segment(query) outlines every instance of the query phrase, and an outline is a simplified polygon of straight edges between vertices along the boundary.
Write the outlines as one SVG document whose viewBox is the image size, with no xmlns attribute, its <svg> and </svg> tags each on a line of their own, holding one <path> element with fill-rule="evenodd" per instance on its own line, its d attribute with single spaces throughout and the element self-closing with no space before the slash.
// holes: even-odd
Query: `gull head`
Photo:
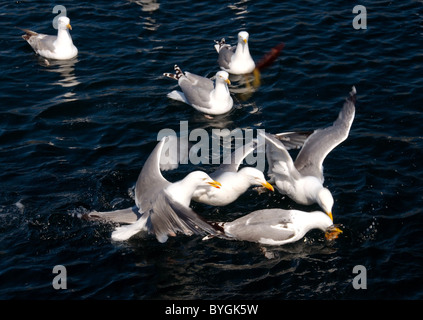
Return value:
<svg viewBox="0 0 423 320">
<path fill-rule="evenodd" d="M 232 84 L 231 83 L 229 79 L 229 74 L 225 71 L 220 71 L 216 73 L 216 81 L 220 81 L 224 82 L 228 84 Z"/>
<path fill-rule="evenodd" d="M 219 189 L 222 185 L 220 183 L 212 179 L 207 173 L 200 171 L 195 171 L 186 176 L 189 177 L 189 181 L 194 185 L 199 186 L 211 186 Z"/>
<path fill-rule="evenodd" d="M 268 182 L 266 180 L 262 171 L 252 167 L 245 167 L 238 171 L 241 175 L 242 174 L 247 177 L 249 183 L 253 186 L 261 186 L 271 191 L 275 191 L 272 185 Z"/>
<path fill-rule="evenodd" d="M 69 18 L 65 16 L 62 16 L 58 18 L 58 29 L 64 30 L 68 29 L 72 30 L 72 28 L 70 24 L 70 20 Z"/>
<path fill-rule="evenodd" d="M 238 33 L 238 42 L 243 44 L 247 44 L 248 42 L 249 35 L 248 32 L 244 31 L 242 31 Z"/>
<path fill-rule="evenodd" d="M 333 222 L 332 209 L 334 202 L 331 192 L 326 188 L 322 188 L 318 193 L 317 198 L 317 202 L 319 205 L 324 211 L 331 219 Z"/>
</svg>

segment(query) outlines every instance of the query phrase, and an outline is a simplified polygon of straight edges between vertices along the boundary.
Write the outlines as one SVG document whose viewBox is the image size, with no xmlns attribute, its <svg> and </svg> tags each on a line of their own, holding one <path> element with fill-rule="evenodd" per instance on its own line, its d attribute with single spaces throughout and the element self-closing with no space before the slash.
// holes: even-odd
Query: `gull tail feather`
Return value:
<svg viewBox="0 0 423 320">
<path fill-rule="evenodd" d="M 21 30 L 26 33 L 23 36 L 22 34 L 22 38 L 27 41 L 33 36 L 37 36 L 39 34 L 35 32 L 28 29 L 18 28 Z"/>
<path fill-rule="evenodd" d="M 83 217 L 88 220 L 104 220 L 113 222 L 118 223 L 130 224 L 136 222 L 139 217 L 140 219 L 140 214 L 135 206 L 128 208 L 119 210 L 104 212 L 93 211 L 87 214 Z"/>
<path fill-rule="evenodd" d="M 226 38 L 223 38 L 219 41 L 215 40 L 215 42 L 214 40 L 215 44 L 214 46 L 217 52 L 218 53 L 219 53 L 222 47 L 226 44 L 225 39 Z"/>
</svg>

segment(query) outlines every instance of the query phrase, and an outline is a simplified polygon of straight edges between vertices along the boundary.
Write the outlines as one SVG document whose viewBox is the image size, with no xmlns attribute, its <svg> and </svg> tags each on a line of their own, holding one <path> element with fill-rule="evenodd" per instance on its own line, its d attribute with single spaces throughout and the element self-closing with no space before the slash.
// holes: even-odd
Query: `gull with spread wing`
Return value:
<svg viewBox="0 0 423 320">
<path fill-rule="evenodd" d="M 324 179 L 323 172 L 323 162 L 327 155 L 338 145 L 342 142 L 347 139 L 355 114 L 356 91 L 355 87 L 353 87 L 340 112 L 337 119 L 332 126 L 316 130 L 306 139 L 302 147 L 294 162 L 283 143 L 274 135 L 265 133 L 266 145 L 266 155 L 269 166 L 268 170 L 268 174 L 276 188 L 279 192 L 286 195 L 299 204 L 309 205 L 316 203 L 332 218 L 332 209 L 334 201 L 331 192 L 323 186 Z"/>
</svg>

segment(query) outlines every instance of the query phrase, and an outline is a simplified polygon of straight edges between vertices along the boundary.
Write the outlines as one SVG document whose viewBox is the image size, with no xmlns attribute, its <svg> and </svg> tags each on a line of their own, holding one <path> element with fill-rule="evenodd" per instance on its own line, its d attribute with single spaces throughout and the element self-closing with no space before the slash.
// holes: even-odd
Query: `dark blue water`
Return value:
<svg viewBox="0 0 423 320">
<path fill-rule="evenodd" d="M 423 299 L 423 168 L 423 111 L 423 4 L 419 1 L 361 1 L 367 9 L 367 29 L 355 30 L 352 25 L 354 4 L 348 1 L 318 1 L 254 1 L 74 1 L 67 3 L 31 1 L 9 1 L 1 3 L 0 80 L 0 299 Z M 189 129 L 238 128 L 264 129 L 273 133 L 291 130 L 309 130 L 328 125 L 334 121 L 353 84 L 358 92 L 356 116 L 348 139 L 334 150 L 325 161 L 325 183 L 335 196 L 334 219 L 345 231 L 333 244 L 324 243 L 321 232 L 311 232 L 301 242 L 281 247 L 265 247 L 252 243 L 220 240 L 202 241 L 200 237 L 178 236 L 161 245 L 152 236 L 115 244 L 110 239 L 114 225 L 78 219 L 75 214 L 96 210 L 113 210 L 133 205 L 133 187 L 144 162 L 156 144 L 158 132 L 165 127 L 179 132 L 180 121 L 189 121 Z M 263 70 L 261 86 L 249 95 L 234 94 L 236 108 L 227 115 L 208 119 L 188 106 L 168 100 L 166 94 L 178 86 L 162 76 L 162 72 L 172 72 L 175 62 L 184 70 L 211 77 L 218 69 L 212 41 L 225 37 L 229 43 L 235 42 L 237 32 L 244 29 L 250 32 L 250 51 L 256 60 L 282 41 L 286 46 L 274 64 Z M 33 53 L 16 27 L 30 28 L 43 33 L 54 33 L 52 8 L 57 4 L 65 5 L 73 28 L 71 34 L 80 54 L 72 61 L 47 64 Z M 256 209 L 280 207 L 310 210 L 317 207 L 301 207 L 276 192 L 260 194 L 250 190 L 233 204 L 219 208 L 193 204 L 196 211 L 213 221 L 232 220 Z M 67 271 L 67 289 L 57 291 L 52 285 L 54 265 L 64 265 Z M 358 264 L 367 269 L 367 289 L 355 289 L 353 269 Z M 173 181 L 195 168 L 187 165 L 166 174 Z M 212 166 L 200 165 L 196 169 L 211 170 Z"/>
</svg>

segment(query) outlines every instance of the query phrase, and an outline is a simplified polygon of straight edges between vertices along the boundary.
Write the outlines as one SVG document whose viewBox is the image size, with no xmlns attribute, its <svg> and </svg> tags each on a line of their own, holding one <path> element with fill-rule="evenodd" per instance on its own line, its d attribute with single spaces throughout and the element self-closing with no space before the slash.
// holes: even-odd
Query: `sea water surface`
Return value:
<svg viewBox="0 0 423 320">
<path fill-rule="evenodd" d="M 423 278 L 423 148 L 423 3 L 419 1 L 247 1 L 71 1 L 63 2 L 22 0 L 1 2 L 0 78 L 0 299 L 278 299 L 423 299 Z M 78 215 L 91 211 L 122 209 L 134 205 L 133 188 L 142 166 L 157 142 L 157 133 L 165 127 L 180 132 L 180 121 L 188 121 L 189 129 L 263 129 L 272 133 L 296 130 L 311 130 L 330 125 L 335 119 L 353 84 L 358 92 L 355 118 L 349 137 L 331 153 L 324 162 L 325 184 L 332 192 L 335 200 L 333 211 L 335 221 L 345 231 L 336 241 L 326 244 L 320 231 L 312 231 L 298 243 L 277 247 L 218 239 L 203 241 L 201 236 L 176 236 L 161 244 L 153 237 L 138 237 L 122 243 L 110 240 L 114 225 L 79 219 Z M 285 47 L 276 61 L 261 72 L 261 86 L 248 88 L 235 78 L 230 86 L 236 106 L 230 113 L 210 119 L 185 104 L 168 100 L 165 94 L 177 88 L 177 82 L 163 77 L 177 63 L 183 70 L 210 77 L 218 70 L 214 41 L 223 38 L 233 44 L 240 29 L 250 32 L 250 51 L 256 62 L 282 41 Z M 49 34 L 56 33 L 51 23 L 58 13 L 51 13 L 55 5 L 64 5 L 73 27 L 71 34 L 80 54 L 70 61 L 47 61 L 37 56 L 23 39 L 19 27 Z M 229 221 L 255 210 L 266 208 L 292 208 L 316 211 L 316 206 L 300 206 L 277 192 L 258 193 L 251 188 L 235 202 L 225 207 L 211 207 L 193 203 L 196 212 L 213 221 Z M 175 181 L 194 169 L 211 172 L 215 166 L 187 164 L 165 174 L 170 181 Z M 56 264 L 66 267 L 66 289 L 55 289 L 52 284 Z M 367 13 L 366 30 L 353 27 L 355 5 L 363 5 Z M 365 270 L 365 288 L 354 286 L 356 265 Z"/>
</svg>

